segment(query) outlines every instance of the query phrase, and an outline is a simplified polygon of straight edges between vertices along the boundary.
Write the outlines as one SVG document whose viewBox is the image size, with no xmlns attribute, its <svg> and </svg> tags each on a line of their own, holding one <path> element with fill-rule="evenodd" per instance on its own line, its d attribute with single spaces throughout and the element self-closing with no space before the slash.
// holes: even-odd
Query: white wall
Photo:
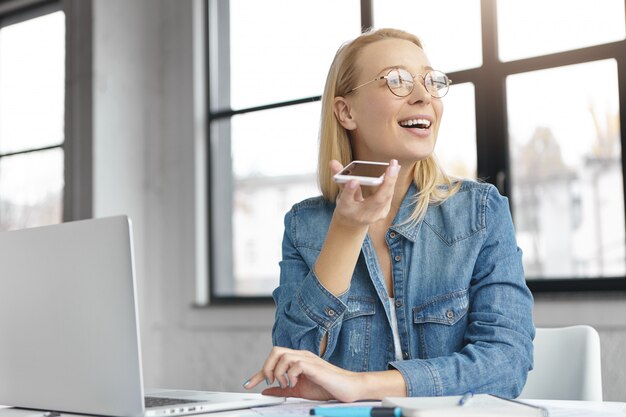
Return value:
<svg viewBox="0 0 626 417">
<path fill-rule="evenodd" d="M 98 217 L 118 213 L 128 213 L 134 221 L 145 377 L 146 385 L 196 389 L 241 390 L 241 384 L 259 368 L 271 345 L 270 335 L 274 308 L 266 306 L 192 308 L 197 271 L 196 242 L 205 229 L 196 219 L 203 202 L 198 199 L 196 188 L 202 189 L 195 166 L 205 153 L 196 138 L 202 137 L 205 121 L 199 118 L 193 107 L 203 86 L 194 89 L 193 13 L 202 0 L 94 0 L 94 215 Z M 600 332 L 602 344 L 605 400 L 626 400 L 626 363 L 621 352 L 626 344 L 626 294 L 537 295 L 535 318 L 536 325 L 546 327 L 582 323 L 594 325 Z"/>
</svg>

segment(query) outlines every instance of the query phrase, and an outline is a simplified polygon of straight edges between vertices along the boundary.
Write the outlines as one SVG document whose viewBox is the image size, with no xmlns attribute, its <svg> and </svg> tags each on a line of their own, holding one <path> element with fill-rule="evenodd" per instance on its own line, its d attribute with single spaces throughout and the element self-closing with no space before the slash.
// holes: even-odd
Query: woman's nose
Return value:
<svg viewBox="0 0 626 417">
<path fill-rule="evenodd" d="M 411 104 L 422 102 L 422 103 L 427 104 L 429 103 L 432 97 L 425 87 L 424 80 L 419 75 L 415 77 L 413 90 L 409 96 Z"/>
</svg>

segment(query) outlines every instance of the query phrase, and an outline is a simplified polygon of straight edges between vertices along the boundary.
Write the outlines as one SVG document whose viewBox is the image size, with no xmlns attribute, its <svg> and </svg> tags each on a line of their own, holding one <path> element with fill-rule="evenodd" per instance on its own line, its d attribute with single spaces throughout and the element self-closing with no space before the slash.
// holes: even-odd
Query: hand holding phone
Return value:
<svg viewBox="0 0 626 417">
<path fill-rule="evenodd" d="M 353 180 L 357 181 L 360 185 L 375 186 L 382 184 L 386 170 L 390 163 L 379 162 L 363 161 L 357 161 L 352 162 L 345 167 L 333 177 L 334 181 L 341 184 Z"/>
</svg>

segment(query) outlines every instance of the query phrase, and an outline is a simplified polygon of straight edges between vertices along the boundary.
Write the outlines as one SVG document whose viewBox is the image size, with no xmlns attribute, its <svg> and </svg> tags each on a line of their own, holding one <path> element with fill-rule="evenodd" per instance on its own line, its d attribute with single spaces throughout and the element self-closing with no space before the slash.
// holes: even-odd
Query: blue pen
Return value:
<svg viewBox="0 0 626 417">
<path fill-rule="evenodd" d="M 473 396 L 473 392 L 470 391 L 470 392 L 465 393 L 460 399 L 458 405 L 461 406 L 467 405 L 467 404 Z"/>
<path fill-rule="evenodd" d="M 355 406 L 333 407 L 323 406 L 321 407 L 315 407 L 310 410 L 310 415 L 329 417 L 402 417 L 401 409 L 398 407 L 365 407 Z"/>
</svg>

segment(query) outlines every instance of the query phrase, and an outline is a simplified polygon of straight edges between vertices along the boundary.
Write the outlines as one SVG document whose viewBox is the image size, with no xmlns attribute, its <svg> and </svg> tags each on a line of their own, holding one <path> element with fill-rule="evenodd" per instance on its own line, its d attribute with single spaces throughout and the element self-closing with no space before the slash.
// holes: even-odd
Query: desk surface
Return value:
<svg viewBox="0 0 626 417">
<path fill-rule="evenodd" d="M 626 402 L 616 402 L 606 401 L 602 402 L 596 401 L 579 401 L 557 400 L 522 400 L 532 404 L 539 405 L 549 409 L 555 408 L 559 408 L 577 410 L 588 410 L 592 412 L 621 414 L 626 416 Z"/>
<path fill-rule="evenodd" d="M 608 417 L 613 416 L 617 417 L 622 416 L 626 416 L 626 402 L 603 402 L 552 400 L 522 400 L 529 403 L 546 407 L 550 412 L 551 416 L 556 415 L 564 417 L 571 416 Z M 314 402 L 290 398 L 285 404 L 276 406 L 271 406 L 253 409 L 234 410 L 230 411 L 216 412 L 204 414 L 197 416 L 222 417 L 257 417 L 268 416 L 299 417 L 308 416 L 308 410 L 305 414 L 304 410 L 314 406 L 318 402 Z M 0 406 L 0 417 L 43 417 L 44 413 L 40 411 L 11 408 Z M 61 414 L 61 417 L 80 417 L 80 415 L 74 414 Z"/>
</svg>

